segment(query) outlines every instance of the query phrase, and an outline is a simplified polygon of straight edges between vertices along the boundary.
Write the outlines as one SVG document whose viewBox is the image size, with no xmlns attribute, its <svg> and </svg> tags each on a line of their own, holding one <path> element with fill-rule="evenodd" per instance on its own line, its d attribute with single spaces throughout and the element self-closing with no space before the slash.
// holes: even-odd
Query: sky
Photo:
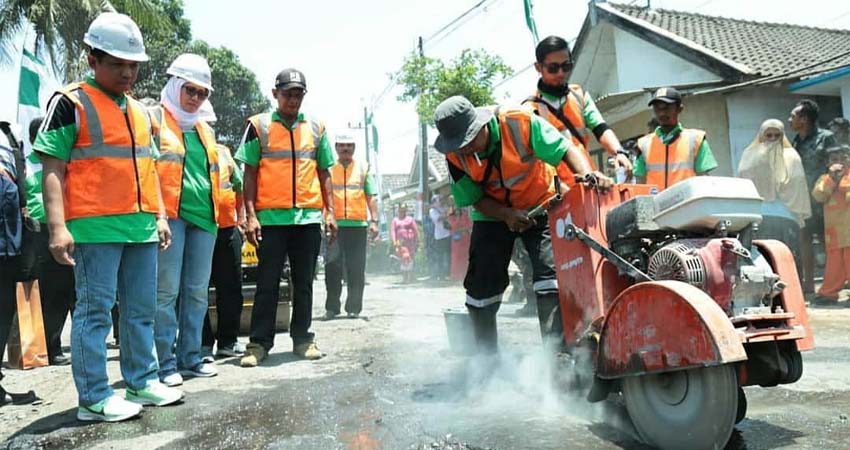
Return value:
<svg viewBox="0 0 850 450">
<path fill-rule="evenodd" d="M 379 166 L 382 173 L 405 173 L 409 171 L 418 137 L 414 104 L 396 101 L 400 91 L 397 86 L 375 103 L 390 81 L 389 74 L 399 71 L 404 58 L 413 51 L 419 36 L 428 37 L 481 0 L 316 0 L 305 2 L 286 0 L 185 0 L 185 17 L 191 20 L 193 37 L 234 50 L 243 64 L 256 74 L 263 90 L 269 97 L 275 75 L 283 68 L 294 67 L 304 72 L 309 87 L 302 110 L 325 121 L 332 136 L 337 133 L 353 134 L 358 140 L 357 159 L 363 159 L 363 131 L 347 129 L 349 124 L 356 125 L 362 122 L 364 106 L 374 107 L 374 116 L 379 134 Z M 425 54 L 449 60 L 466 48 L 481 48 L 501 57 L 518 72 L 534 62 L 534 44 L 525 22 L 522 0 L 485 0 L 484 5 L 452 31 L 425 41 Z M 833 0 L 808 0 L 802 8 L 799 2 L 784 0 L 651 0 L 652 7 L 761 21 L 850 29 L 850 4 Z M 587 12 L 587 2 L 583 0 L 535 0 L 534 14 L 540 38 L 554 33 L 571 40 L 578 34 Z M 534 91 L 537 73 L 528 69 L 498 87 L 496 96 L 500 102 L 518 102 Z M 0 116 L 14 114 L 17 84 L 17 68 L 0 66 Z M 646 4 L 647 0 L 619 0 L 623 3 Z M 428 139 L 433 142 L 436 133 L 431 129 Z"/>
</svg>

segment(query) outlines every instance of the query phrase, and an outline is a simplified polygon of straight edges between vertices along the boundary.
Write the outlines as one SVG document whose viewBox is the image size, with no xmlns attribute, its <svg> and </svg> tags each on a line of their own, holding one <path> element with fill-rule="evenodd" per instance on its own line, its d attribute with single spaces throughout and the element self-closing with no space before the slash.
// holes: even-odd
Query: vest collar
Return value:
<svg viewBox="0 0 850 450">
<path fill-rule="evenodd" d="M 117 105 L 123 108 L 126 103 L 126 99 L 127 99 L 125 94 L 121 94 L 117 96 L 107 92 L 98 84 L 92 76 L 88 76 L 85 81 L 89 85 L 95 88 L 111 99 L 116 102 Z"/>
<path fill-rule="evenodd" d="M 299 112 L 294 123 L 288 125 L 285 120 L 281 116 L 277 110 L 273 111 L 273 112 L 271 117 L 272 121 L 276 121 L 280 123 L 289 130 L 293 130 L 299 123 L 305 121 L 305 116 L 303 112 L 299 111 Z"/>
<path fill-rule="evenodd" d="M 681 123 L 677 123 L 677 124 L 670 132 L 665 134 L 661 127 L 659 126 L 655 129 L 655 133 L 659 138 L 665 145 L 669 144 L 676 140 L 680 134 L 683 128 Z"/>
<path fill-rule="evenodd" d="M 551 86 L 543 83 L 542 78 L 538 80 L 537 86 L 539 91 L 543 94 L 547 94 L 552 97 L 561 98 L 566 96 L 569 91 L 569 85 L 555 86 Z"/>
</svg>

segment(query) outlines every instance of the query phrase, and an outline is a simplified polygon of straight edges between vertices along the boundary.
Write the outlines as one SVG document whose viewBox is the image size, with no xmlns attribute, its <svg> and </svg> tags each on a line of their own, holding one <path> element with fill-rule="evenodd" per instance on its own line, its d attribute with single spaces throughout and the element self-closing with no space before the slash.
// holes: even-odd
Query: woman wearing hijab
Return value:
<svg viewBox="0 0 850 450">
<path fill-rule="evenodd" d="M 211 377 L 217 375 L 217 371 L 212 365 L 202 361 L 201 348 L 203 323 L 208 307 L 208 290 L 214 246 L 216 242 L 220 186 L 218 152 L 213 132 L 206 120 L 215 120 L 212 108 L 207 99 L 212 91 L 211 76 L 207 61 L 199 55 L 181 54 L 166 71 L 171 76 L 161 93 L 161 106 L 153 110 L 155 138 L 160 154 L 157 160 L 157 170 L 168 221 L 172 232 L 172 245 L 160 253 L 158 262 L 157 311 L 155 322 L 155 339 L 160 368 L 159 376 L 164 385 L 175 386 L 182 384 L 183 376 L 196 377 Z"/>
<path fill-rule="evenodd" d="M 762 124 L 758 133 L 748 147 L 744 150 L 738 169 L 739 176 L 753 181 L 759 193 L 764 200 L 762 208 L 763 221 L 759 228 L 758 239 L 776 239 L 786 243 L 794 255 L 799 269 L 799 234 L 805 220 L 811 216 L 811 204 L 801 158 L 785 136 L 783 123 L 776 119 L 769 119 Z"/>
</svg>

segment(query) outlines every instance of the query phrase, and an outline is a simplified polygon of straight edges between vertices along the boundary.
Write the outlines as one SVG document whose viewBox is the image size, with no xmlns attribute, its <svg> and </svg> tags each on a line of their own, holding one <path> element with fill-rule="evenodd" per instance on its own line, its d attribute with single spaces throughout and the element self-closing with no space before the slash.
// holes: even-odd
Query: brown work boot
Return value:
<svg viewBox="0 0 850 450">
<path fill-rule="evenodd" d="M 255 343 L 249 343 L 246 348 L 244 356 L 241 359 L 240 363 L 242 367 L 255 367 L 267 357 L 268 353 L 266 349 L 262 345 Z"/>
<path fill-rule="evenodd" d="M 320 351 L 315 343 L 316 342 L 307 342 L 301 344 L 295 345 L 293 352 L 297 355 L 305 359 L 310 360 L 317 360 L 327 355 Z"/>
</svg>

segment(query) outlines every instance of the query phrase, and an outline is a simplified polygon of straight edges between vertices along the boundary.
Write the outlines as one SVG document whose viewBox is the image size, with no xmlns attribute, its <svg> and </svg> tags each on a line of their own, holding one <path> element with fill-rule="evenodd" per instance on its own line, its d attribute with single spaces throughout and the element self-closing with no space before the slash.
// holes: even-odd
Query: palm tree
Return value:
<svg viewBox="0 0 850 450">
<path fill-rule="evenodd" d="M 141 26 L 155 27 L 167 26 L 167 22 L 161 18 L 159 0 L 0 0 L 0 64 L 8 64 L 14 61 L 13 41 L 30 23 L 35 33 L 35 53 L 38 55 L 46 52 L 53 64 L 54 71 L 67 80 L 77 78 L 85 69 L 85 48 L 83 37 L 89 24 L 101 11 L 118 11 L 130 15 Z"/>
</svg>

